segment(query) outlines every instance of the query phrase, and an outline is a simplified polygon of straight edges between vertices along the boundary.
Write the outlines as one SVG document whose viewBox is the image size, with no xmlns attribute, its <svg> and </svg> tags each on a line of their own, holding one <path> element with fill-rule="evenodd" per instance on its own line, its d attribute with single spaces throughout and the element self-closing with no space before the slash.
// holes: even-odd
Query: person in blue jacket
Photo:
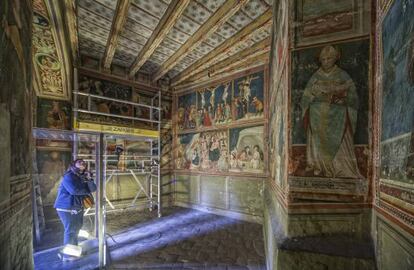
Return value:
<svg viewBox="0 0 414 270">
<path fill-rule="evenodd" d="M 77 245 L 78 243 L 78 234 L 83 225 L 83 201 L 84 197 L 89 195 L 96 190 L 96 186 L 90 174 L 86 169 L 86 162 L 82 159 L 77 159 L 72 162 L 70 167 L 64 174 L 60 185 L 58 189 L 57 196 L 54 206 L 64 227 L 64 245 L 68 244 Z"/>
</svg>

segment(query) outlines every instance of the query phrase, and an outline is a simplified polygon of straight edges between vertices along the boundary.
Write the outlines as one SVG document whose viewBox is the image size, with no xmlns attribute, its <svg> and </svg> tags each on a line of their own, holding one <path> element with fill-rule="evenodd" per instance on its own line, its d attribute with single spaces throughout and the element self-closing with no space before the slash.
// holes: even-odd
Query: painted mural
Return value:
<svg viewBox="0 0 414 270">
<path fill-rule="evenodd" d="M 79 83 L 79 92 L 96 95 L 117 99 L 129 101 L 132 100 L 132 87 L 127 86 L 104 80 L 94 78 L 87 76 L 81 75 Z M 84 96 L 79 96 L 78 102 L 79 108 L 87 110 L 88 106 L 91 111 L 102 113 L 108 113 L 123 116 L 130 116 L 138 114 L 143 112 L 134 111 L 137 109 L 125 104 L 119 102 L 96 98 L 91 98 L 89 105 L 88 102 L 88 97 Z M 121 118 L 117 119 L 110 117 L 85 113 L 80 113 L 78 117 L 82 120 L 97 122 L 106 122 L 104 123 L 112 122 L 120 124 L 131 124 L 131 120 L 123 119 Z"/>
<path fill-rule="evenodd" d="M 272 56 L 273 74 L 271 75 L 277 82 L 280 77 L 286 61 L 288 53 L 288 45 L 289 47 L 288 38 L 288 0 L 282 0 L 278 2 L 278 6 L 273 8 L 277 16 L 274 18 L 276 22 L 273 26 L 273 45 L 272 49 L 273 57 Z"/>
<path fill-rule="evenodd" d="M 177 120 L 178 130 L 189 129 L 195 129 L 196 127 L 197 112 L 196 105 L 197 100 L 196 95 L 197 94 L 193 92 L 185 95 L 179 96 L 178 99 Z"/>
<path fill-rule="evenodd" d="M 287 100 L 288 82 L 288 64 L 287 57 L 289 53 L 288 26 L 288 10 L 289 2 L 285 0 L 277 2 L 273 7 L 273 19 L 276 23 L 273 24 L 272 29 L 271 70 L 270 78 L 269 107 L 269 149 L 268 153 L 269 163 L 269 171 L 271 180 L 279 186 L 283 186 L 286 172 L 286 166 L 285 161 L 287 146 L 285 141 L 287 129 L 286 121 L 287 117 L 286 113 L 288 98 Z"/>
<path fill-rule="evenodd" d="M 263 173 L 265 168 L 264 163 L 264 152 L 263 145 L 264 131 L 263 126 L 254 127 L 238 128 L 230 129 L 230 136 L 229 140 L 230 144 L 230 155 L 229 159 L 230 171 L 242 172 L 246 172 Z"/>
<path fill-rule="evenodd" d="M 304 176 L 313 176 L 335 178 L 363 178 L 355 152 L 355 143 L 362 144 L 367 144 L 368 137 L 367 133 L 368 123 L 368 75 L 369 43 L 368 39 L 346 43 L 329 45 L 297 51 L 293 54 L 292 87 L 291 96 L 292 102 L 291 106 L 292 122 L 292 144 L 306 144 L 306 152 L 292 157 L 292 164 L 306 161 Z"/>
<path fill-rule="evenodd" d="M 164 170 L 168 170 L 172 169 L 172 149 L 173 139 L 172 132 L 171 128 L 164 128 L 162 129 L 161 130 L 161 155 L 160 168 Z"/>
<path fill-rule="evenodd" d="M 177 118 L 178 130 L 188 130 L 220 126 L 224 126 L 231 123 L 248 121 L 254 119 L 263 119 L 264 111 L 264 90 L 263 92 L 264 83 L 263 72 L 259 72 L 214 86 L 200 89 L 190 93 L 179 96 L 178 99 Z"/>
<path fill-rule="evenodd" d="M 177 150 L 176 169 L 189 169 L 199 171 L 208 171 L 212 172 L 223 171 L 228 171 L 229 164 L 228 163 L 228 138 L 227 131 L 214 131 L 210 132 L 194 133 L 180 135 L 178 136 L 177 145 Z"/>
<path fill-rule="evenodd" d="M 37 91 L 38 96 L 43 97 L 68 100 L 70 99 L 68 88 L 66 84 L 66 79 L 65 68 L 63 62 L 63 57 L 59 52 L 59 46 L 56 41 L 57 37 L 51 24 L 46 5 L 43 0 L 35 0 L 33 4 L 33 39 L 32 37 L 33 45 L 33 65 L 37 84 L 35 88 Z"/>
<path fill-rule="evenodd" d="M 286 114 L 286 108 L 285 104 L 287 99 L 286 97 L 287 89 L 287 69 L 285 68 L 282 73 L 281 79 L 276 90 L 271 93 L 271 99 L 269 108 L 270 112 L 269 115 L 269 170 L 271 179 L 280 186 L 282 186 L 285 173 L 285 168 L 284 163 L 286 152 L 285 148 L 286 148 L 285 136 L 286 130 L 285 118 Z"/>
<path fill-rule="evenodd" d="M 42 150 L 40 151 L 38 147 L 37 158 L 37 164 L 38 168 L 39 178 L 40 187 L 42 191 L 42 198 L 44 205 L 53 205 L 56 198 L 57 191 L 61 178 L 63 174 L 69 166 L 71 161 L 71 151 Z"/>
<path fill-rule="evenodd" d="M 71 121 L 71 106 L 69 102 L 55 100 L 43 99 L 38 99 L 37 118 L 37 127 L 43 128 L 56 129 L 62 129 L 66 130 L 70 129 Z"/>
<path fill-rule="evenodd" d="M 384 19 L 382 26 L 382 58 L 383 62 L 382 75 L 383 80 L 382 85 L 382 94 L 381 119 L 382 123 L 381 134 L 381 178 L 384 179 L 414 184 L 414 86 L 414 22 L 412 18 L 414 17 L 414 1 L 394 1 Z"/>
<path fill-rule="evenodd" d="M 298 46 L 321 42 L 322 40 L 327 41 L 331 41 L 337 39 L 342 39 L 369 33 L 370 15 L 370 1 L 360 0 L 339 0 L 335 1 L 325 0 L 297 0 L 294 18 L 296 18 L 296 25 L 294 43 Z"/>
<path fill-rule="evenodd" d="M 176 154 L 175 165 L 176 169 L 189 169 L 193 171 L 222 172 L 240 172 L 263 173 L 265 168 L 264 158 L 263 141 L 264 136 L 263 126 L 236 128 L 226 130 L 212 131 L 197 133 L 182 134 L 178 136 L 176 146 L 177 149 Z"/>
</svg>

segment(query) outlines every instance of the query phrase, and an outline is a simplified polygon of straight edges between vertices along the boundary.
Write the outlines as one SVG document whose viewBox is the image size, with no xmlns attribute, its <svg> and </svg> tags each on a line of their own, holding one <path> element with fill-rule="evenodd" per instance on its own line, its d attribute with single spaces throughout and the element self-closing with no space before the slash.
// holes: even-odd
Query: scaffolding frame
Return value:
<svg viewBox="0 0 414 270">
<path fill-rule="evenodd" d="M 152 128 L 155 123 L 158 136 L 154 137 L 150 136 L 139 136 L 118 134 L 104 133 L 104 141 L 107 142 L 108 137 L 115 139 L 119 138 L 134 141 L 145 141 L 150 143 L 149 155 L 141 155 L 142 160 L 140 174 L 144 174 L 148 183 L 148 193 L 145 189 L 137 177 L 134 170 L 121 171 L 107 170 L 108 161 L 114 161 L 107 158 L 114 157 L 114 155 L 104 155 L 105 177 L 107 183 L 112 180 L 113 175 L 128 174 L 137 182 L 139 188 L 130 206 L 133 207 L 141 192 L 145 194 L 149 203 L 150 210 L 153 210 L 156 204 L 159 218 L 161 215 L 161 175 L 160 171 L 161 149 L 160 135 L 161 127 L 161 90 L 151 98 L 151 105 L 145 104 L 119 99 L 96 95 L 79 91 L 78 71 L 75 67 L 74 75 L 73 108 L 74 127 L 81 131 L 81 127 L 76 128 L 76 123 L 80 122 L 79 119 L 79 113 L 102 116 L 118 119 L 126 119 L 143 123 L 149 123 Z M 122 105 L 132 106 L 132 113 L 136 107 L 149 109 L 149 117 L 145 118 L 133 116 L 129 116 L 99 112 L 92 109 L 92 99 L 113 102 Z M 86 109 L 79 108 L 79 97 L 87 97 Z M 78 146 L 74 140 L 73 149 L 74 158 L 80 157 Z M 109 200 L 106 196 L 106 188 L 105 191 L 105 201 L 109 204 L 113 211 L 122 210 L 126 208 L 121 208 L 117 209 Z M 131 156 L 133 160 L 126 161 L 136 161 L 137 156 Z M 149 162 L 149 170 L 146 170 L 147 165 L 145 161 Z M 159 118 L 155 119 L 156 115 Z"/>
</svg>

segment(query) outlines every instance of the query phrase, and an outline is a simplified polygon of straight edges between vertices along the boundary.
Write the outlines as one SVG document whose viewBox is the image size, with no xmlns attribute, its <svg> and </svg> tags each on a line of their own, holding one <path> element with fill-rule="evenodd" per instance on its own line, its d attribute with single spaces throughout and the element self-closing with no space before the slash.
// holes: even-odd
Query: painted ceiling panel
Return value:
<svg viewBox="0 0 414 270">
<path fill-rule="evenodd" d="M 84 48 L 80 47 L 80 54 L 85 56 L 93 58 L 97 60 L 101 59 L 103 54 L 95 52 L 96 51 L 91 50 L 88 48 Z"/>
<path fill-rule="evenodd" d="M 175 50 L 173 50 L 165 46 L 160 46 L 157 48 L 157 52 L 158 51 L 163 54 L 167 56 L 170 56 L 174 54 Z"/>
<path fill-rule="evenodd" d="M 118 40 L 118 44 L 121 46 L 123 46 L 131 49 L 137 52 L 141 50 L 143 46 L 135 42 L 130 40 L 130 39 L 120 36 L 120 38 Z"/>
<path fill-rule="evenodd" d="M 195 0 L 191 1 L 184 12 L 184 15 L 188 17 L 194 21 L 200 23 L 198 24 L 203 24 L 211 16 L 213 12 L 210 11 L 205 8 L 203 7 L 205 6 L 198 4 Z"/>
<path fill-rule="evenodd" d="M 102 17 L 106 18 L 107 20 L 112 21 L 112 19 L 114 15 L 114 10 L 111 9 L 95 1 L 91 0 L 79 0 L 79 6 L 87 9 L 96 14 L 98 14 Z"/>
<path fill-rule="evenodd" d="M 98 15 L 84 8 L 80 7 L 79 9 L 78 7 L 78 12 L 79 18 L 78 16 L 78 21 L 82 21 L 83 20 L 91 22 L 95 24 L 95 25 L 108 30 L 109 31 L 111 27 L 111 21 Z"/>
<path fill-rule="evenodd" d="M 174 52 L 180 48 L 181 44 L 167 37 L 161 42 L 160 47 L 168 47 L 168 49 L 170 49 L 174 51 Z"/>
<path fill-rule="evenodd" d="M 190 36 L 190 35 L 184 33 L 178 30 L 174 27 L 170 31 L 167 36 L 177 42 L 181 44 L 183 44 L 187 41 Z"/>
<path fill-rule="evenodd" d="M 124 62 L 127 66 L 130 66 L 134 60 L 134 55 L 117 51 L 113 57 Z"/>
<path fill-rule="evenodd" d="M 204 42 L 202 42 L 198 47 L 197 49 L 200 53 L 205 54 L 211 51 L 214 47 L 211 46 Z"/>
<path fill-rule="evenodd" d="M 162 53 L 159 52 L 159 50 L 155 50 L 155 51 L 152 55 L 153 57 L 158 59 L 162 61 L 163 62 L 164 62 L 168 59 L 168 55 L 166 55 Z"/>
<path fill-rule="evenodd" d="M 229 21 L 230 24 L 237 29 L 241 29 L 253 21 L 249 17 L 248 18 L 244 12 L 239 10 L 239 11 L 230 18 Z"/>
<path fill-rule="evenodd" d="M 168 58 L 169 57 L 165 55 L 161 53 L 160 53 L 156 50 L 153 54 L 151 58 L 151 59 L 158 60 L 162 63 L 166 61 Z"/>
<path fill-rule="evenodd" d="M 104 48 L 106 45 L 106 41 L 99 36 L 89 32 L 88 33 L 85 29 L 84 31 L 80 31 L 79 37 L 80 43 L 81 44 L 84 42 L 90 41 L 94 43 L 99 46 L 101 46 Z"/>
<path fill-rule="evenodd" d="M 172 0 L 131 0 L 126 21 L 124 27 L 120 33 L 113 60 L 113 64 L 129 68 L 133 63 L 145 45 L 165 13 Z M 227 0 L 191 0 L 181 16 L 177 20 L 173 27 L 148 59 L 139 70 L 150 74 L 154 73 L 195 33 L 199 30 L 202 26 Z M 77 0 L 78 4 L 77 10 L 79 46 L 82 54 L 89 54 L 93 57 L 102 59 L 110 32 L 114 15 L 118 0 Z M 208 37 L 197 47 L 186 53 L 180 61 L 168 71 L 167 75 L 171 78 L 190 66 L 220 45 L 245 27 L 269 8 L 271 0 L 250 0 L 224 24 L 219 27 L 217 31 Z M 269 29 L 258 31 L 249 40 L 237 45 L 219 58 L 213 62 L 221 61 L 230 56 L 247 48 L 269 36 Z"/>
<path fill-rule="evenodd" d="M 128 18 L 125 24 L 125 26 L 124 30 L 127 29 L 140 35 L 144 37 L 149 38 L 151 35 L 152 34 L 152 30 L 141 25 L 142 24 L 137 23 L 131 19 Z"/>
<path fill-rule="evenodd" d="M 117 9 L 116 8 L 117 2 L 120 0 L 94 0 L 105 6 L 113 10 Z"/>
<path fill-rule="evenodd" d="M 154 30 L 157 25 L 159 21 L 159 19 L 140 9 L 133 5 L 131 5 L 128 11 L 128 17 L 141 24 L 152 30 Z"/>
<path fill-rule="evenodd" d="M 195 62 L 196 59 L 191 57 L 192 56 L 188 55 L 187 56 L 183 58 L 180 62 L 180 64 L 184 65 L 188 65 L 194 62 Z"/>
<path fill-rule="evenodd" d="M 92 40 L 86 39 L 88 40 L 84 40 L 80 45 L 82 48 L 82 46 L 85 47 L 92 49 L 95 51 L 102 53 L 105 51 L 105 46 L 100 45 L 95 42 Z"/>
<path fill-rule="evenodd" d="M 124 61 L 114 57 L 112 61 L 113 64 L 123 67 L 127 68 L 128 66 L 128 64 Z"/>
<path fill-rule="evenodd" d="M 215 33 L 213 34 L 208 38 L 204 41 L 213 47 L 217 47 L 219 45 L 223 42 L 224 42 L 225 38 L 224 38 L 221 36 Z"/>
<path fill-rule="evenodd" d="M 165 3 L 159 0 L 133 0 L 132 3 L 136 6 L 160 19 L 165 12 L 168 7 L 169 6 Z"/>
<path fill-rule="evenodd" d="M 197 23 L 196 23 L 190 19 L 189 19 L 185 16 L 181 16 L 175 25 L 175 27 L 179 29 L 181 31 L 190 35 L 192 35 L 198 30 L 201 25 Z"/>
<path fill-rule="evenodd" d="M 155 71 L 159 69 L 160 65 L 157 64 L 151 61 L 147 61 L 142 67 L 140 70 L 141 71 L 147 72 L 147 73 L 151 74 L 155 72 Z"/>
<path fill-rule="evenodd" d="M 180 72 L 174 69 L 170 70 L 167 74 L 167 77 L 172 78 L 178 75 Z"/>
<path fill-rule="evenodd" d="M 242 10 L 249 16 L 253 19 L 257 18 L 257 17 L 265 12 L 268 8 L 268 6 L 260 0 L 249 0 L 242 8 Z"/>
<path fill-rule="evenodd" d="M 198 59 L 202 57 L 203 56 L 205 55 L 201 53 L 197 50 L 194 50 L 192 51 L 187 55 L 193 59 Z"/>
<path fill-rule="evenodd" d="M 106 41 L 108 36 L 108 33 L 105 33 L 103 29 L 89 27 L 89 24 L 84 22 L 80 22 L 79 25 L 79 31 L 80 43 L 82 40 L 82 38 L 87 38 L 97 40 L 97 42 L 103 45 L 106 45 Z"/>
<path fill-rule="evenodd" d="M 237 30 L 233 27 L 227 23 L 226 23 L 221 26 L 220 26 L 216 32 L 218 34 L 222 36 L 223 37 L 228 38 L 236 34 Z"/>
<path fill-rule="evenodd" d="M 126 39 L 129 40 L 129 41 L 137 44 L 137 46 L 144 46 L 147 39 L 127 29 L 124 29 L 124 30 L 120 36 L 122 39 Z"/>
<path fill-rule="evenodd" d="M 137 55 L 138 51 L 138 50 L 124 46 L 120 44 L 119 44 L 117 48 L 117 51 L 115 52 L 123 53 L 127 53 L 133 55 Z"/>
<path fill-rule="evenodd" d="M 218 8 L 224 4 L 225 0 L 198 0 L 198 2 L 207 8 L 212 12 L 214 13 Z"/>
<path fill-rule="evenodd" d="M 266 38 L 270 35 L 270 29 L 264 29 L 260 31 L 257 31 L 252 37 L 252 39 L 256 42 L 260 41 Z"/>
</svg>

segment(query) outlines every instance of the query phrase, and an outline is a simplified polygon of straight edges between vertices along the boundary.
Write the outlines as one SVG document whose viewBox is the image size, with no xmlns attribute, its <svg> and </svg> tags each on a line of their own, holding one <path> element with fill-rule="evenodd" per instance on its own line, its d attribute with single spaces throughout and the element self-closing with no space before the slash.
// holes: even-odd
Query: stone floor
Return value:
<svg viewBox="0 0 414 270">
<path fill-rule="evenodd" d="M 261 225 L 242 221 L 184 208 L 174 207 L 164 209 L 162 218 L 158 219 L 153 216 L 157 213 L 131 211 L 111 213 L 107 217 L 107 228 L 108 236 L 107 240 L 110 269 L 265 269 L 264 246 Z M 35 255 L 35 269 L 93 269 L 97 262 L 96 251 L 92 243 L 92 247 L 86 256 L 74 262 L 68 263 L 62 263 L 58 261 L 56 255 L 57 249 L 45 250 Z M 85 228 L 89 221 L 85 220 Z"/>
</svg>

